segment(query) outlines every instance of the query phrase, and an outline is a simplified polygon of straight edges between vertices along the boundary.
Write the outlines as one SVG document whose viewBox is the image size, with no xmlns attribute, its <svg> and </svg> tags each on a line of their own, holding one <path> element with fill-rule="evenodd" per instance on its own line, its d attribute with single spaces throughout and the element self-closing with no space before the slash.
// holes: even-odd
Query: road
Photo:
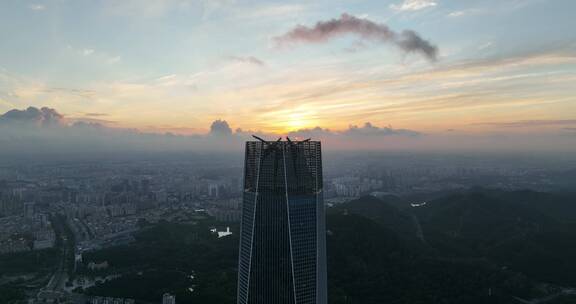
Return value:
<svg viewBox="0 0 576 304">
<path fill-rule="evenodd" d="M 44 288 L 39 291 L 36 297 L 41 300 L 44 299 L 48 300 L 59 299 L 67 295 L 64 289 L 66 281 L 68 280 L 69 267 L 72 265 L 69 261 L 74 259 L 74 241 L 69 229 L 67 229 L 67 222 L 61 217 L 54 217 L 53 224 L 59 232 L 57 235 L 60 240 L 59 244 L 62 251 L 62 254 L 59 260 L 57 268 Z"/>
</svg>

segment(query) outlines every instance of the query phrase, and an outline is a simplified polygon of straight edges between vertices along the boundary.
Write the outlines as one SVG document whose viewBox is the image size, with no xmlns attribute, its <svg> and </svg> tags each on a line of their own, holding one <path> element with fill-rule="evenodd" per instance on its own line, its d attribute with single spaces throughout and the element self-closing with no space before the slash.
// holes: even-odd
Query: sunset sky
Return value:
<svg viewBox="0 0 576 304">
<path fill-rule="evenodd" d="M 346 130 L 352 125 L 363 126 L 367 121 L 376 126 L 412 130 L 425 133 L 456 132 L 460 134 L 517 133 L 572 134 L 576 127 L 576 0 L 404 0 L 382 1 L 344 0 L 303 1 L 181 0 L 68 0 L 38 1 L 4 0 L 0 5 L 0 114 L 13 109 L 24 109 L 30 106 L 54 108 L 71 121 L 98 122 L 113 128 L 134 128 L 143 132 L 187 134 L 205 134 L 215 119 L 226 120 L 231 127 L 273 133 L 283 133 L 320 126 L 332 130 Z M 414 37 L 401 33 L 406 30 L 414 31 Z"/>
</svg>

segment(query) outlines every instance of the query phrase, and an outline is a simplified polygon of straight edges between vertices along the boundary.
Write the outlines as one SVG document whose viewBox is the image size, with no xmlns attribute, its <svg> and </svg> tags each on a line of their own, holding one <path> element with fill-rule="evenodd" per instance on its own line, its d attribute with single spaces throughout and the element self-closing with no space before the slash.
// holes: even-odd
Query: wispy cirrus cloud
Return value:
<svg viewBox="0 0 576 304">
<path fill-rule="evenodd" d="M 231 61 L 239 63 L 244 63 L 259 66 L 265 66 L 266 64 L 261 60 L 253 56 L 228 56 L 227 59 L 229 59 Z"/>
<path fill-rule="evenodd" d="M 98 117 L 107 116 L 110 114 L 104 113 L 84 113 L 84 116 L 91 117 Z"/>
<path fill-rule="evenodd" d="M 404 68 L 395 69 L 395 65 L 385 66 L 361 66 L 354 70 L 342 69 L 341 62 L 302 62 L 287 70 L 268 69 L 265 76 L 257 64 L 240 64 L 220 58 L 208 69 L 190 74 L 171 74 L 149 78 L 139 78 L 121 81 L 99 82 L 78 90 L 53 87 L 31 83 L 27 86 L 18 86 L 5 99 L 14 105 L 42 105 L 45 100 L 55 100 L 52 106 L 61 107 L 65 113 L 110 112 L 109 119 L 124 127 L 160 126 L 168 122 L 177 129 L 192 126 L 208 126 L 210 121 L 219 118 L 226 118 L 232 123 L 269 132 L 281 132 L 320 125 L 326 127 L 344 129 L 348 123 L 357 124 L 367 120 L 375 124 L 391 123 L 396 126 L 420 129 L 424 124 L 433 125 L 436 131 L 448 128 L 475 129 L 469 124 L 486 121 L 514 121 L 506 113 L 514 113 L 515 109 L 525 109 L 522 117 L 529 119 L 541 117 L 534 109 L 546 107 L 551 114 L 563 117 L 554 104 L 568 104 L 575 101 L 572 84 L 576 76 L 570 67 L 576 66 L 576 55 L 568 51 L 553 50 L 548 52 L 441 63 L 433 66 L 425 65 L 413 67 L 408 71 Z M 499 130 L 498 126 L 486 126 L 490 129 Z M 474 116 L 460 114 L 469 113 L 473 108 Z M 458 117 L 448 121 L 444 117 Z"/>
<path fill-rule="evenodd" d="M 480 9 L 466 9 L 464 10 L 453 11 L 447 14 L 448 17 L 456 18 L 461 17 L 480 14 L 484 11 Z"/>
<path fill-rule="evenodd" d="M 313 27 L 299 25 L 282 35 L 272 38 L 278 47 L 282 47 L 297 44 L 317 44 L 324 43 L 332 39 L 346 35 L 352 34 L 357 35 L 360 39 L 365 40 L 383 43 L 390 43 L 408 53 L 418 53 L 424 56 L 431 61 L 436 61 L 438 54 L 438 48 L 429 41 L 424 39 L 417 33 L 411 30 L 405 30 L 399 33 L 392 30 L 385 24 L 375 22 L 368 19 L 360 18 L 344 13 L 340 18 L 317 22 Z"/>
<path fill-rule="evenodd" d="M 508 122 L 489 122 L 477 123 L 474 125 L 487 125 L 491 126 L 513 128 L 532 127 L 553 126 L 557 126 L 576 125 L 576 119 L 559 119 L 555 120 L 524 120 Z M 564 128 L 567 129 L 575 129 L 573 128 Z"/>
<path fill-rule="evenodd" d="M 72 123 L 76 123 L 80 122 L 90 124 L 97 124 L 103 126 L 105 126 L 114 125 L 118 123 L 118 121 L 103 119 L 99 118 L 85 117 L 79 117 L 71 116 L 66 119 Z"/>
<path fill-rule="evenodd" d="M 390 6 L 393 10 L 400 11 L 416 11 L 420 10 L 437 6 L 438 4 L 436 1 L 432 0 L 405 0 L 401 3 L 397 4 L 391 4 Z"/>
<path fill-rule="evenodd" d="M 122 57 L 119 55 L 112 54 L 108 52 L 101 50 L 93 49 L 95 48 L 85 47 L 83 48 L 70 45 L 66 45 L 66 50 L 70 51 L 75 54 L 94 60 L 98 60 L 107 64 L 116 64 L 122 62 Z"/>
<path fill-rule="evenodd" d="M 401 71 L 376 75 L 369 71 L 352 74 L 335 70 L 325 71 L 331 77 L 326 77 L 321 81 L 314 81 L 300 76 L 302 85 L 268 85 L 260 87 L 256 92 L 243 91 L 246 96 L 254 94 L 264 97 L 268 102 L 256 110 L 264 121 L 277 117 L 287 117 L 293 113 L 301 113 L 307 123 L 330 121 L 355 121 L 367 119 L 378 121 L 385 116 L 394 123 L 401 121 L 409 121 L 418 125 L 429 123 L 433 124 L 442 123 L 436 118 L 457 113 L 466 113 L 474 109 L 476 116 L 463 116 L 452 121 L 453 125 L 444 125 L 449 128 L 494 118 L 491 114 L 498 113 L 503 117 L 510 111 L 521 108 L 555 107 L 576 101 L 570 91 L 574 92 L 571 83 L 576 76 L 568 67 L 576 65 L 576 57 L 568 53 L 551 51 L 540 53 L 447 63 L 428 69 L 420 69 L 408 72 Z M 524 112 L 525 117 L 538 117 L 537 110 Z M 559 66 L 567 67 L 565 71 L 554 70 Z M 286 119 L 282 124 L 290 123 L 290 119 Z"/>
</svg>

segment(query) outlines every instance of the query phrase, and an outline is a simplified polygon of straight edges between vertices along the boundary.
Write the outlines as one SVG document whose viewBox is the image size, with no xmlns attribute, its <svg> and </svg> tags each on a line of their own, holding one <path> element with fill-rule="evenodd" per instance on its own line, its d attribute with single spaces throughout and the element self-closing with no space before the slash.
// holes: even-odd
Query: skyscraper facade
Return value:
<svg viewBox="0 0 576 304">
<path fill-rule="evenodd" d="M 175 296 L 168 293 L 164 293 L 162 303 L 165 304 L 174 304 L 176 303 L 175 298 Z"/>
<path fill-rule="evenodd" d="M 238 304 L 327 304 L 327 297 L 325 226 L 325 214 L 323 200 L 321 146 L 320 141 L 283 141 L 279 140 L 274 142 L 261 140 L 246 142 L 244 189 L 240 241 L 238 287 Z"/>
</svg>

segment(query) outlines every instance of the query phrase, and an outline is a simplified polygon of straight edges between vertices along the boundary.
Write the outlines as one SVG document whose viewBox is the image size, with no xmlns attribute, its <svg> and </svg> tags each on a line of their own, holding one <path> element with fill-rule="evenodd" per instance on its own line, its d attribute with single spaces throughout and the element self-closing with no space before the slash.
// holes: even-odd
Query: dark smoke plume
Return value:
<svg viewBox="0 0 576 304">
<path fill-rule="evenodd" d="M 300 24 L 290 31 L 280 36 L 275 37 L 274 40 L 278 46 L 283 46 L 298 43 L 322 43 L 339 36 L 350 34 L 357 34 L 361 39 L 387 43 L 392 43 L 404 51 L 409 53 L 413 52 L 422 54 L 431 61 L 437 61 L 438 48 L 426 40 L 420 37 L 418 33 L 410 30 L 406 30 L 399 33 L 391 30 L 387 25 L 356 17 L 345 13 L 338 19 L 333 19 L 326 21 L 318 21 L 314 27 L 308 27 Z"/>
</svg>

